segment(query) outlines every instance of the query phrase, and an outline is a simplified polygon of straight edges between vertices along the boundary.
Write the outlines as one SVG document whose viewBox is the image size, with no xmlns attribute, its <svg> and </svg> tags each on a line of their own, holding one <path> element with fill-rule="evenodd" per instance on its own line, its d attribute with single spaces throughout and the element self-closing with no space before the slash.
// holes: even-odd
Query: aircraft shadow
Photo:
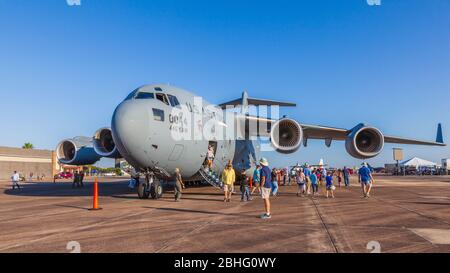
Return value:
<svg viewBox="0 0 450 273">
<path fill-rule="evenodd" d="M 432 205 L 439 205 L 446 206 L 450 206 L 450 203 L 445 203 L 429 202 L 410 202 L 408 203 L 417 204 Z"/>
<path fill-rule="evenodd" d="M 58 207 L 69 208 L 74 208 L 84 210 L 89 210 L 89 208 L 76 206 L 66 205 L 54 205 Z"/>
<path fill-rule="evenodd" d="M 49 182 L 28 182 L 20 184 L 22 189 L 18 190 L 18 189 L 13 190 L 9 188 L 4 189 L 4 194 L 8 195 L 17 196 L 47 197 L 74 197 L 93 196 L 93 182 L 84 182 L 84 187 L 80 188 L 72 188 L 72 182 L 59 182 L 55 183 Z M 99 182 L 99 196 L 117 196 L 137 193 L 136 190 L 128 188 L 128 181 L 123 182 Z"/>
<path fill-rule="evenodd" d="M 152 207 L 147 206 L 142 208 L 145 208 L 158 210 L 175 212 L 184 213 L 194 213 L 212 215 L 232 216 L 243 217 L 247 218 L 250 217 L 255 217 L 255 215 L 251 214 L 253 215 L 238 213 L 227 213 L 212 211 L 193 210 L 191 209 L 171 208 L 167 208 L 153 207 Z"/>
</svg>

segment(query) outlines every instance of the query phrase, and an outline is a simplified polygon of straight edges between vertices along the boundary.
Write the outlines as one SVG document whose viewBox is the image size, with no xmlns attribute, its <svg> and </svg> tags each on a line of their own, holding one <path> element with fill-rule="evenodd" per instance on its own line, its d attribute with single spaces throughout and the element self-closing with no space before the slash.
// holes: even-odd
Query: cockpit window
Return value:
<svg viewBox="0 0 450 273">
<path fill-rule="evenodd" d="M 166 104 L 166 105 L 170 105 L 169 104 L 168 100 L 165 94 L 163 93 L 156 93 L 156 99 L 157 99 Z"/>
<path fill-rule="evenodd" d="M 180 104 L 176 96 L 175 96 L 168 94 L 168 96 L 170 103 L 172 107 L 176 107 L 176 106 L 180 105 Z"/>
<path fill-rule="evenodd" d="M 140 92 L 136 95 L 135 99 L 154 99 L 154 93 L 144 92 Z"/>
<path fill-rule="evenodd" d="M 134 98 L 135 94 L 137 93 L 137 89 L 135 90 L 128 95 L 125 99 L 126 100 L 132 100 L 130 99 Z"/>
<path fill-rule="evenodd" d="M 155 91 L 159 91 L 162 92 L 163 90 L 159 87 L 155 87 L 154 89 Z"/>
<path fill-rule="evenodd" d="M 164 111 L 160 109 L 154 108 L 152 110 L 153 112 L 154 120 L 159 121 L 165 122 L 164 121 Z"/>
</svg>

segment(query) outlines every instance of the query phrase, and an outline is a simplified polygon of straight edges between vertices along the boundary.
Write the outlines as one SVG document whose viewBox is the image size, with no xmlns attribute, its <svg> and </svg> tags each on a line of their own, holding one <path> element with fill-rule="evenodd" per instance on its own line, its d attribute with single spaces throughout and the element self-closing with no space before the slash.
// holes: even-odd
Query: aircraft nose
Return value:
<svg viewBox="0 0 450 273">
<path fill-rule="evenodd" d="M 112 128 L 114 139 L 118 149 L 123 157 L 128 160 L 131 156 L 138 159 L 136 154 L 144 148 L 145 139 L 149 134 L 149 125 L 148 118 L 149 116 L 147 107 L 143 103 L 136 101 L 125 101 L 118 106 L 115 111 L 112 120 Z"/>
</svg>

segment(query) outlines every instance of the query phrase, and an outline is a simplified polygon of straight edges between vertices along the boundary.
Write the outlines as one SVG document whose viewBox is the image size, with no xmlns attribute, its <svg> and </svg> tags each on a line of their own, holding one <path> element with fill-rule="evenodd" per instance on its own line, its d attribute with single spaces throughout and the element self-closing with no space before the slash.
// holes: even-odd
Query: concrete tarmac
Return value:
<svg viewBox="0 0 450 273">
<path fill-rule="evenodd" d="M 371 251 L 372 245 L 381 247 L 381 252 L 450 252 L 450 177 L 392 177 L 378 176 L 371 199 L 362 199 L 361 190 L 354 177 L 350 188 L 337 188 L 335 199 L 325 199 L 323 193 L 316 198 L 295 196 L 296 186 L 280 186 L 280 196 L 272 198 L 273 218 L 269 220 L 262 220 L 257 217 L 263 212 L 263 202 L 259 196 L 250 202 L 240 202 L 240 196 L 234 195 L 231 203 L 224 203 L 222 193 L 211 187 L 199 187 L 186 189 L 180 202 L 174 202 L 172 192 L 168 192 L 159 200 L 139 200 L 135 192 L 127 188 L 127 181 L 109 178 L 101 179 L 100 188 L 100 201 L 101 211 L 88 211 L 92 204 L 92 182 L 87 182 L 84 189 L 72 189 L 70 182 L 59 181 L 55 184 L 46 182 L 23 182 L 24 189 L 12 191 L 8 181 L 0 182 L 0 252 L 50 252 L 67 253 L 67 243 L 73 241 L 79 242 L 82 253 L 101 252 L 143 252 L 147 253 L 212 252 L 240 253 L 251 252 L 324 253 L 347 252 L 367 253 Z"/>
</svg>

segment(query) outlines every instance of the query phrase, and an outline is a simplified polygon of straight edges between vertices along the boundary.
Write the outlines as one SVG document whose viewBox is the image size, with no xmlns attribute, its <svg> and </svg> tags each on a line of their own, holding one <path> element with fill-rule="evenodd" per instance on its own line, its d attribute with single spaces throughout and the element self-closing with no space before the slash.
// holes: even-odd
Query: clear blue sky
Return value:
<svg viewBox="0 0 450 273">
<path fill-rule="evenodd" d="M 39 148 L 53 149 L 59 140 L 78 135 L 92 135 L 95 130 L 109 124 L 114 107 L 133 89 L 143 84 L 159 82 L 168 83 L 194 91 L 209 101 L 218 103 L 238 97 L 245 88 L 254 97 L 295 101 L 299 106 L 295 109 L 287 109 L 283 112 L 302 122 L 350 128 L 362 121 L 378 127 L 389 134 L 434 140 L 437 123 L 443 122 L 445 139 L 450 139 L 450 0 L 382 0 L 382 6 L 368 6 L 365 0 L 256 1 L 156 0 L 149 1 L 81 0 L 82 6 L 68 6 L 65 0 L 0 0 L 0 119 L 1 123 L 0 146 L 20 146 L 28 140 Z M 332 148 L 326 148 L 323 142 L 310 142 L 309 147 L 289 156 L 268 154 L 274 165 L 292 164 L 298 161 L 315 163 L 321 158 L 335 165 L 352 165 L 360 162 L 348 156 L 342 143 L 335 143 Z M 450 148 L 405 147 L 406 157 L 418 156 L 436 161 L 450 156 Z M 381 156 L 370 161 L 376 166 L 392 160 L 392 146 L 387 145 Z"/>
</svg>

